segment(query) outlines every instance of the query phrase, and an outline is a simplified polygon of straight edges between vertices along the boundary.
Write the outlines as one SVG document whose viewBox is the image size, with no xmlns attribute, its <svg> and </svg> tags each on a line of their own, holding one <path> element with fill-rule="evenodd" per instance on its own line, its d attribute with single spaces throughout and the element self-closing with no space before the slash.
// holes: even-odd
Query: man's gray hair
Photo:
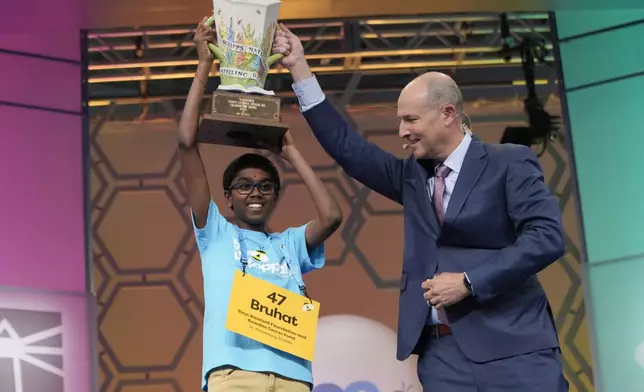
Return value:
<svg viewBox="0 0 644 392">
<path fill-rule="evenodd" d="M 438 80 L 435 78 L 431 78 L 427 83 L 429 104 L 434 108 L 437 109 L 445 105 L 450 104 L 455 106 L 457 117 L 463 112 L 463 98 L 459 87 L 452 79 L 442 78 Z"/>
</svg>

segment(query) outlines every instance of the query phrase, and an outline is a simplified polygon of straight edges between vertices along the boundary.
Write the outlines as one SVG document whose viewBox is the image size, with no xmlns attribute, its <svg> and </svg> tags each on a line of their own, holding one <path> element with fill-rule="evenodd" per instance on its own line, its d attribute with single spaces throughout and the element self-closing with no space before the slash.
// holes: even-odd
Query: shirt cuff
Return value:
<svg viewBox="0 0 644 392">
<path fill-rule="evenodd" d="M 472 294 L 472 296 L 475 296 L 475 293 L 474 288 L 471 281 L 470 280 L 466 272 L 464 272 L 464 274 L 465 278 L 470 285 L 471 290 Z"/>
<path fill-rule="evenodd" d="M 325 98 L 325 96 L 314 74 L 312 77 L 293 84 L 292 87 L 298 99 L 301 112 L 305 112 L 323 102 Z"/>
</svg>

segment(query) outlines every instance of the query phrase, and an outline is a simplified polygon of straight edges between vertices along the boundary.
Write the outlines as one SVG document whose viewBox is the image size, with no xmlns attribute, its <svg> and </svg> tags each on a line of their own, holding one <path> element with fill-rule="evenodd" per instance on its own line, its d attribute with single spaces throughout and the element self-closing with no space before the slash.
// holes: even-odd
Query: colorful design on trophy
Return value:
<svg viewBox="0 0 644 392">
<path fill-rule="evenodd" d="M 225 51 L 227 63 L 221 66 L 232 66 L 238 69 L 248 71 L 256 71 L 258 68 L 256 64 L 262 62 L 262 56 L 241 50 L 235 50 L 238 48 L 247 48 L 245 47 L 259 48 L 259 38 L 255 32 L 254 28 L 248 23 L 241 25 L 241 28 L 236 33 L 233 24 L 232 16 L 226 26 L 222 18 L 220 24 L 226 27 L 226 43 L 233 43 L 240 46 L 227 45 Z M 240 25 L 241 20 L 236 24 Z"/>
<path fill-rule="evenodd" d="M 225 89 L 268 94 L 273 94 L 263 89 L 270 66 L 282 57 L 281 55 L 270 55 L 273 39 L 277 26 L 276 20 L 277 12 L 267 12 L 270 4 L 265 8 L 261 6 L 253 5 L 252 9 L 241 3 L 234 0 L 220 3 L 219 8 L 207 22 L 210 26 L 217 18 L 217 46 L 210 44 L 209 47 L 220 64 L 220 85 Z M 264 0 L 268 3 L 279 5 L 279 3 L 272 0 Z"/>
</svg>

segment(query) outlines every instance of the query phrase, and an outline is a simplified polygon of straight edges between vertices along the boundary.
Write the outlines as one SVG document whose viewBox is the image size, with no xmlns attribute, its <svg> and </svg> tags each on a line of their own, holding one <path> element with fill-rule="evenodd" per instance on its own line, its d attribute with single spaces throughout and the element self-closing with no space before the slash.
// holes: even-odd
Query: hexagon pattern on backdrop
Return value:
<svg viewBox="0 0 644 392">
<path fill-rule="evenodd" d="M 99 377 L 101 392 L 199 391 L 201 361 L 201 323 L 204 306 L 199 255 L 196 251 L 176 149 L 176 121 L 170 118 L 138 122 L 124 122 L 93 118 L 91 139 L 91 183 L 94 267 L 94 278 L 99 304 Z M 343 224 L 327 245 L 328 263 L 326 268 L 311 274 L 306 279 L 312 295 L 323 304 L 321 316 L 351 314 L 372 319 L 396 331 L 397 302 L 402 250 L 402 207 L 372 192 L 347 176 L 320 148 L 300 114 L 287 112 L 284 117 L 299 148 L 340 204 L 345 218 Z M 571 391 L 592 391 L 592 372 L 581 282 L 579 235 L 567 154 L 561 144 L 552 144 L 541 159 L 548 185 L 558 197 L 563 211 L 568 250 L 563 258 L 540 275 L 554 310 L 564 354 L 566 376 L 571 384 Z M 271 230 L 281 230 L 292 225 L 299 225 L 315 216 L 309 193 L 292 169 L 282 162 L 278 162 L 285 186 L 271 224 Z M 359 111 L 352 115 L 364 137 L 399 156 L 403 155 L 397 135 L 395 113 L 386 110 Z M 222 204 L 221 175 L 226 165 L 246 150 L 207 145 L 201 147 L 214 199 Z M 474 132 L 486 142 L 497 142 L 508 123 L 476 123 Z M 519 113 L 520 108 L 503 108 L 509 117 Z"/>
</svg>

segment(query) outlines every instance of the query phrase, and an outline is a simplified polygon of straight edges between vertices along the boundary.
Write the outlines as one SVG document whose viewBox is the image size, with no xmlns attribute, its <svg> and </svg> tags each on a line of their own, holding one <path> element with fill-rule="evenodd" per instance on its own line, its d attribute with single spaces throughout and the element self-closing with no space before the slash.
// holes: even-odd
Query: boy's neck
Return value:
<svg viewBox="0 0 644 392">
<path fill-rule="evenodd" d="M 238 226 L 242 229 L 259 232 L 266 233 L 266 224 L 263 223 L 261 224 L 254 225 L 238 220 Z"/>
</svg>

